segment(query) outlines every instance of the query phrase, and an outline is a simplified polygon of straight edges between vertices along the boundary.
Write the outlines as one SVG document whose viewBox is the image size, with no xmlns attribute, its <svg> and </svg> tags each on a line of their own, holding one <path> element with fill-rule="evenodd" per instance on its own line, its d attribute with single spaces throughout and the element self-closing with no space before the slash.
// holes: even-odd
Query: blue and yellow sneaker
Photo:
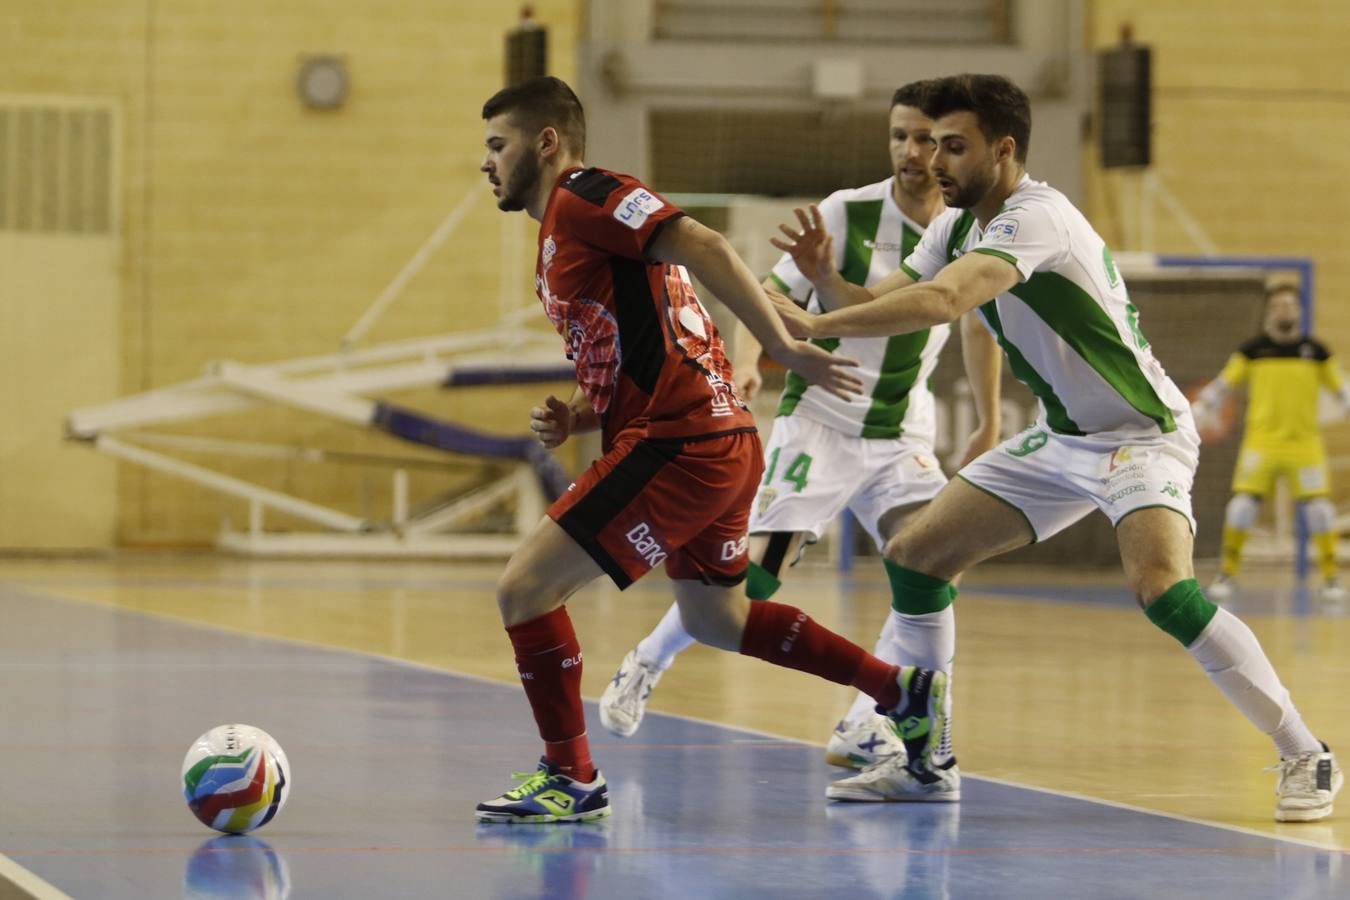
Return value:
<svg viewBox="0 0 1350 900">
<path fill-rule="evenodd" d="M 947 674 L 936 670 L 904 667 L 899 676 L 904 698 L 900 708 L 887 712 L 906 751 L 878 762 L 852 777 L 832 782 L 826 789 L 826 797 L 831 800 L 869 802 L 957 802 L 960 798 L 960 770 L 951 751 L 946 710 Z"/>
<path fill-rule="evenodd" d="M 903 743 L 909 759 L 920 761 L 927 767 L 933 767 L 933 759 L 947 733 L 946 704 L 947 675 L 943 671 L 904 666 L 899 677 L 904 701 L 899 708 L 885 712 L 895 724 L 896 733 Z"/>
<path fill-rule="evenodd" d="M 557 766 L 541 758 L 538 769 L 532 773 L 513 773 L 514 778 L 523 780 L 522 784 L 497 798 L 478 804 L 475 815 L 480 821 L 506 823 L 588 822 L 609 816 L 611 812 L 605 779 L 598 771 L 590 784 L 580 782 L 560 772 Z"/>
</svg>

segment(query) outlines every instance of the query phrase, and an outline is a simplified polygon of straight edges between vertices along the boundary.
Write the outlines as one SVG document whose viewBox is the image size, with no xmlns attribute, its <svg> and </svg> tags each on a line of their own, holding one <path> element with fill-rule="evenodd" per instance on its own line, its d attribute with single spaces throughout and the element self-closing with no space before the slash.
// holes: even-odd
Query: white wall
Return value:
<svg viewBox="0 0 1350 900">
<path fill-rule="evenodd" d="M 588 162 L 646 177 L 649 168 L 648 111 L 660 107 L 702 108 L 755 106 L 764 109 L 819 109 L 823 101 L 812 97 L 812 70 L 816 60 L 853 59 L 863 65 L 864 97 L 848 102 L 884 115 L 894 88 L 910 81 L 966 71 L 982 71 L 1007 75 L 1028 92 L 1033 104 L 1033 130 L 1028 168 L 1033 177 L 1051 182 L 1077 202 L 1083 194 L 1079 139 L 1084 115 L 1091 107 L 1090 59 L 1082 45 L 1082 10 L 1077 0 L 1040 0 L 1015 4 L 1014 45 L 962 46 L 845 46 L 838 43 L 745 44 L 652 41 L 653 0 L 588 0 L 579 51 L 576 88 L 588 108 Z"/>
</svg>

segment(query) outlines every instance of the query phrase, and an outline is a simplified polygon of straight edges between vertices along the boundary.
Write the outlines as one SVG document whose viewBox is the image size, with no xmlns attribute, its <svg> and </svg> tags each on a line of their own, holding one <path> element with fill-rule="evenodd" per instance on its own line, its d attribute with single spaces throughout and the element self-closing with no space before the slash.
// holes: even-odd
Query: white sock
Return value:
<svg viewBox="0 0 1350 900">
<path fill-rule="evenodd" d="M 892 609 L 882 629 L 873 654 L 885 662 L 946 671 L 949 678 L 948 699 L 948 713 L 950 717 L 950 681 L 954 656 L 956 633 L 953 608 L 949 606 L 939 612 L 917 615 L 902 614 Z M 876 704 L 870 696 L 860 693 L 846 716 L 846 721 L 855 724 L 865 721 L 874 713 Z"/>
<path fill-rule="evenodd" d="M 1321 744 L 1306 726 L 1252 631 L 1241 620 L 1225 609 L 1219 608 L 1199 636 L 1187 649 L 1219 689 L 1254 725 L 1273 739 L 1282 758 L 1310 751 L 1321 752 Z"/>
<path fill-rule="evenodd" d="M 666 613 L 651 633 L 640 641 L 636 649 L 639 660 L 650 667 L 663 671 L 671 665 L 677 654 L 696 642 L 683 627 L 678 605 L 672 604 Z"/>
</svg>

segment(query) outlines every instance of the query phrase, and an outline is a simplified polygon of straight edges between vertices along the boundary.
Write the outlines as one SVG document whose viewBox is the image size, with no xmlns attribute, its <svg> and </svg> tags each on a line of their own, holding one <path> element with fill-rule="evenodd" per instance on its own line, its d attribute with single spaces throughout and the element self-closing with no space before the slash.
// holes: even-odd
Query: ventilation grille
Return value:
<svg viewBox="0 0 1350 900">
<path fill-rule="evenodd" d="M 834 110 L 827 112 L 741 109 L 653 110 L 648 121 L 652 155 L 652 182 L 666 192 L 746 193 L 769 196 L 822 197 L 843 186 L 854 186 L 882 180 L 893 172 L 887 149 L 887 115 L 884 107 L 867 111 Z M 783 147 L 794 147 L 794 153 L 783 153 Z"/>
<path fill-rule="evenodd" d="M 115 220 L 114 186 L 115 110 L 105 106 L 43 101 L 22 101 L 0 98 L 0 232 L 25 233 L 111 235 Z"/>
</svg>

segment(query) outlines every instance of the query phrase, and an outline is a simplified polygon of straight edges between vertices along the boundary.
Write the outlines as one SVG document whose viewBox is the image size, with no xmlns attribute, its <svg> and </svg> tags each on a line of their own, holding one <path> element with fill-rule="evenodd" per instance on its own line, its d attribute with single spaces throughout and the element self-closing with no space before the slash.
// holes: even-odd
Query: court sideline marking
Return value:
<svg viewBox="0 0 1350 900">
<path fill-rule="evenodd" d="M 0 900 L 74 900 L 70 896 L 56 888 L 35 874 L 21 866 L 5 855 L 0 853 Z"/>
</svg>

